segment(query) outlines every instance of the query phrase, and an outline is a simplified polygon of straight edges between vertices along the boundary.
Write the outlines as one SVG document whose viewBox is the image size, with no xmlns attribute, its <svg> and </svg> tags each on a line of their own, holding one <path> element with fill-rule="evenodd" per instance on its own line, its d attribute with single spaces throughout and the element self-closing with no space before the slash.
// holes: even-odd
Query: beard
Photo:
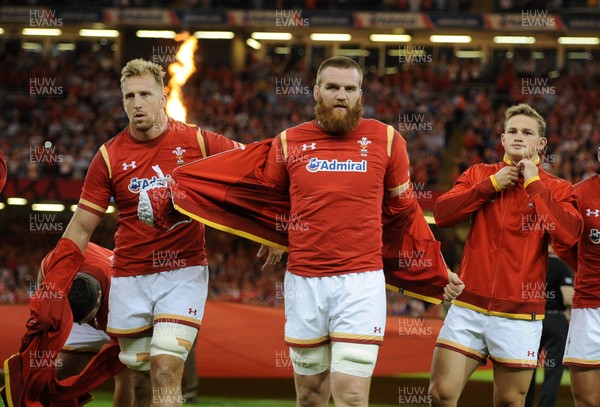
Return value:
<svg viewBox="0 0 600 407">
<path fill-rule="evenodd" d="M 138 122 L 132 121 L 131 123 L 135 130 L 143 132 L 145 132 L 149 130 L 153 127 L 153 123 L 152 122 L 148 120 L 143 120 L 145 121 Z"/>
<path fill-rule="evenodd" d="M 143 113 L 144 117 L 140 120 L 136 120 L 135 114 L 139 113 L 137 112 L 132 114 L 130 121 L 130 125 L 137 131 L 142 132 L 146 132 L 152 129 L 160 128 L 160 120 L 162 119 L 160 115 L 151 114 L 147 114 Z"/>
<path fill-rule="evenodd" d="M 358 99 L 354 107 L 348 108 L 347 105 L 335 102 L 331 105 L 325 105 L 321 96 L 319 96 L 314 110 L 318 123 L 323 129 L 327 133 L 337 136 L 342 136 L 349 133 L 355 129 L 363 115 L 362 104 L 360 99 Z M 336 106 L 345 106 L 347 110 L 343 113 L 339 111 L 335 110 Z"/>
</svg>

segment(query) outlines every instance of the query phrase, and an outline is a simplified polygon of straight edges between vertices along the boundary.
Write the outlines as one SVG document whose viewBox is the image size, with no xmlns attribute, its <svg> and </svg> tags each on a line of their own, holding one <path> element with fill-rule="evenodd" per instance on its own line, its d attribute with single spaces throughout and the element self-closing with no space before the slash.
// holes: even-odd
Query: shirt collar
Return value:
<svg viewBox="0 0 600 407">
<path fill-rule="evenodd" d="M 509 157 L 505 154 L 502 161 L 508 165 L 516 165 L 516 163 L 513 163 Z M 534 164 L 537 165 L 540 163 L 540 159 L 538 155 L 537 154 L 533 161 Z"/>
</svg>

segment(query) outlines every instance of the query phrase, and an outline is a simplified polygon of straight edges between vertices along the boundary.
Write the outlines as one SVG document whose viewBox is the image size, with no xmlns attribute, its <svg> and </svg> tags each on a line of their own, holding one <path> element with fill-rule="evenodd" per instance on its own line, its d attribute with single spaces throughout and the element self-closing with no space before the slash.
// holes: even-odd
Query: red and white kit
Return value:
<svg viewBox="0 0 600 407">
<path fill-rule="evenodd" d="M 584 224 L 583 234 L 577 245 L 567 252 L 558 252 L 576 273 L 574 285 L 573 307 L 563 364 L 594 368 L 600 367 L 600 209 L 600 176 L 595 175 L 575 185 L 575 190 Z"/>
<path fill-rule="evenodd" d="M 371 343 L 381 343 L 385 326 L 385 283 L 382 270 L 382 208 L 396 214 L 406 209 L 412 196 L 394 201 L 393 207 L 384 198 L 385 191 L 410 189 L 409 164 L 405 140 L 392 127 L 371 119 L 362 119 L 352 132 L 342 136 L 333 136 L 322 131 L 315 120 L 284 131 L 275 138 L 264 173 L 266 180 L 283 190 L 290 190 L 291 213 L 280 215 L 281 224 L 287 228 L 289 243 L 288 273 L 285 280 L 286 316 L 285 338 L 288 345 L 299 347 L 316 347 L 332 341 Z"/>
<path fill-rule="evenodd" d="M 148 226 L 137 218 L 139 194 L 142 189 L 157 185 L 166 185 L 166 180 L 177 166 L 237 147 L 237 143 L 221 135 L 173 120 L 169 120 L 166 131 L 154 139 L 144 142 L 135 139 L 127 128 L 102 146 L 94 158 L 88 171 L 78 207 L 102 217 L 113 199 L 119 213 L 115 244 L 108 330 L 112 336 L 135 336 L 150 329 L 154 323 L 164 320 L 199 327 L 204 309 L 205 296 L 200 293 L 190 296 L 188 292 L 173 293 L 180 301 L 163 302 L 164 307 L 154 310 L 154 317 L 136 317 L 136 310 L 142 313 L 153 312 L 143 305 L 155 301 L 164 293 L 160 290 L 140 289 L 139 284 L 120 277 L 152 275 L 161 272 L 177 272 L 176 283 L 184 280 L 196 284 L 207 284 L 208 276 L 206 254 L 204 244 L 204 226 L 197 222 L 186 223 L 166 232 Z M 169 287 L 162 285 L 161 289 L 169 291 Z M 144 280 L 160 278 L 155 275 Z M 148 281 L 141 284 L 153 284 Z"/>
<path fill-rule="evenodd" d="M 501 190 L 494 176 L 500 169 L 513 164 L 506 156 L 503 162 L 494 164 L 477 164 L 465 171 L 458 179 L 452 189 L 437 200 L 434 211 L 436 223 L 440 226 L 454 226 L 470 218 L 471 224 L 462 259 L 460 276 L 466 287 L 450 310 L 439 335 L 436 346 L 450 349 L 482 362 L 489 356 L 496 363 L 511 367 L 534 368 L 537 363 L 537 354 L 544 316 L 547 266 L 547 246 L 550 240 L 555 246 L 570 247 L 576 243 L 582 228 L 572 184 L 546 173 L 538 164 L 539 175 L 526 181 L 521 176 L 515 186 Z"/>
</svg>

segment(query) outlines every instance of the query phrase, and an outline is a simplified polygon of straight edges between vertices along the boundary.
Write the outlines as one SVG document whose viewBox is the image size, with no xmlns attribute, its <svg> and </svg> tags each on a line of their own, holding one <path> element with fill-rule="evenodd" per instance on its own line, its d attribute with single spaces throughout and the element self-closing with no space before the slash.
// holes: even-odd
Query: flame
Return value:
<svg viewBox="0 0 600 407">
<path fill-rule="evenodd" d="M 184 41 L 180 47 L 176 55 L 177 61 L 172 63 L 168 66 L 168 71 L 170 75 L 170 79 L 168 84 L 169 94 L 167 99 L 166 110 L 167 115 L 176 120 L 186 122 L 187 110 L 183 104 L 183 97 L 181 87 L 186 83 L 188 79 L 196 70 L 194 62 L 194 54 L 197 49 L 197 38 L 191 35 L 187 32 L 183 32 L 176 35 L 175 41 Z"/>
</svg>

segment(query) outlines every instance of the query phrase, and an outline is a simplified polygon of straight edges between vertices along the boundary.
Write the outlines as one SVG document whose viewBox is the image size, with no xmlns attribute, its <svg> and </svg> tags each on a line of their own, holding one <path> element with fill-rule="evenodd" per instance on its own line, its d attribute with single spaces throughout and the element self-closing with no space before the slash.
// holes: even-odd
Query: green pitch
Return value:
<svg viewBox="0 0 600 407">
<path fill-rule="evenodd" d="M 291 400 L 256 399 L 224 398 L 200 397 L 197 403 L 193 404 L 187 404 L 184 406 L 220 407 L 296 407 L 295 401 Z M 86 407 L 112 407 L 112 394 L 104 392 L 94 392 L 94 400 L 86 405 Z M 398 407 L 397 405 L 389 404 L 370 404 L 370 407 Z M 333 402 L 329 405 L 333 407 Z"/>
<path fill-rule="evenodd" d="M 493 382 L 493 369 L 477 369 L 473 374 L 469 380 L 474 381 Z M 429 379 L 429 372 L 424 372 L 422 373 L 406 374 L 395 376 L 396 377 L 415 379 Z M 570 376 L 568 370 L 564 369 L 561 381 L 561 385 L 570 386 Z M 536 383 L 541 384 L 543 383 L 544 372 L 544 368 L 538 368 L 536 375 Z"/>
</svg>

